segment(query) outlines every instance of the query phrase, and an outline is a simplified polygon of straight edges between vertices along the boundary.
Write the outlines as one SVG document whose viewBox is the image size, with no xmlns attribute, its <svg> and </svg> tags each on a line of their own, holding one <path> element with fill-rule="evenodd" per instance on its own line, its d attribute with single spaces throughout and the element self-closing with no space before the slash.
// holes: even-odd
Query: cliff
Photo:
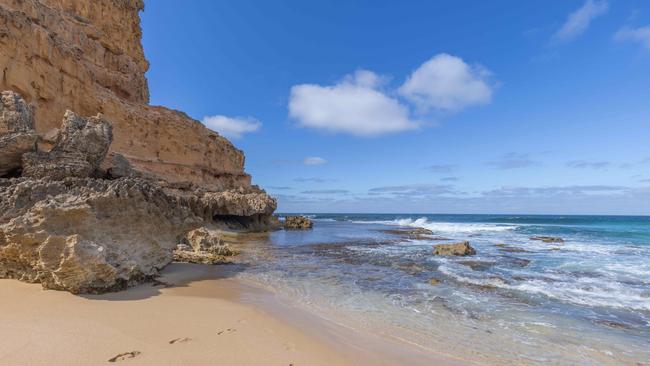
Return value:
<svg viewBox="0 0 650 366">
<path fill-rule="evenodd" d="M 142 49 L 139 12 L 145 7 L 142 0 L 0 0 L 0 67 L 2 71 L 0 90 L 11 90 L 17 92 L 34 107 L 37 133 L 43 137 L 42 145 L 45 149 L 60 126 L 61 116 L 69 109 L 83 116 L 101 113 L 113 123 L 114 140 L 110 152 L 122 154 L 136 169 L 155 175 L 170 182 L 188 181 L 200 185 L 226 189 L 250 186 L 250 176 L 244 172 L 244 155 L 227 140 L 181 112 L 149 105 L 149 92 L 145 74 L 149 66 Z"/>
<path fill-rule="evenodd" d="M 205 263 L 221 263 L 224 253 L 231 253 L 218 238 L 203 240 L 201 245 L 187 245 L 189 232 L 201 228 L 236 230 L 267 230 L 274 227 L 273 213 L 277 203 L 262 190 L 250 184 L 251 178 L 244 171 L 244 155 L 227 140 L 181 112 L 148 105 L 149 93 L 145 73 L 149 67 L 142 50 L 139 13 L 145 4 L 139 0 L 0 0 L 0 68 L 2 72 L 0 110 L 0 277 L 43 283 L 43 287 L 80 293 L 112 291 L 152 278 L 175 257 Z M 203 234 L 219 232 L 201 229 Z"/>
</svg>

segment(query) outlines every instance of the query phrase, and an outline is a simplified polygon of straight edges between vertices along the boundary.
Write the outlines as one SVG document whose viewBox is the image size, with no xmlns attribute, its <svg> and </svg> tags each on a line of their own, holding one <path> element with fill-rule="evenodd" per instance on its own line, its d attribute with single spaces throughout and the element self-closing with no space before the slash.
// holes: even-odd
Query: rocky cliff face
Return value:
<svg viewBox="0 0 650 366">
<path fill-rule="evenodd" d="M 181 112 L 148 105 L 149 94 L 145 73 L 149 66 L 142 50 L 139 11 L 145 7 L 142 0 L 0 0 L 0 66 L 2 73 L 0 90 L 14 90 L 34 107 L 37 132 L 44 137 L 44 148 L 60 126 L 61 116 L 69 109 L 84 117 L 101 113 L 113 123 L 114 140 L 110 152 L 122 154 L 136 168 L 172 182 L 188 181 L 198 185 L 217 186 L 225 189 L 250 186 L 250 177 L 243 171 L 244 155 L 227 140 Z"/>
<path fill-rule="evenodd" d="M 244 172 L 244 155 L 227 140 L 180 112 L 148 105 L 148 88 L 144 74 L 148 67 L 140 42 L 139 11 L 144 8 L 141 0 L 0 0 L 0 68 L 2 72 L 0 114 L 0 276 L 42 283 L 44 287 L 80 293 L 117 290 L 152 277 L 173 259 L 174 251 L 189 231 L 204 226 L 241 230 L 268 230 L 274 223 L 272 215 L 277 203 L 262 190 L 250 184 L 250 176 Z M 192 255 L 207 263 L 201 255 L 209 252 L 203 249 Z"/>
</svg>

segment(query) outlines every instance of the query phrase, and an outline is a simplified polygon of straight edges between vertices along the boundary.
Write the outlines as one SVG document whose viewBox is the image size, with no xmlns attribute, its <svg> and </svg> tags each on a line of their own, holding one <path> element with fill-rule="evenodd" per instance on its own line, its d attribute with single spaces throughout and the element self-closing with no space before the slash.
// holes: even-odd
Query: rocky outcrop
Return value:
<svg viewBox="0 0 650 366">
<path fill-rule="evenodd" d="M 439 244 L 434 246 L 433 255 L 451 256 L 462 256 L 475 255 L 476 253 L 475 249 L 472 247 L 468 241 L 464 241 L 459 243 L 447 244 Z"/>
<path fill-rule="evenodd" d="M 0 108 L 0 177 L 12 174 L 21 169 L 22 165 L 22 155 L 27 152 L 35 151 L 37 136 L 34 130 L 34 123 L 31 111 L 29 107 L 19 95 L 10 91 L 6 91 L 1 93 Z"/>
<path fill-rule="evenodd" d="M 21 179 L 0 180 L 0 277 L 20 279 L 31 282 L 41 282 L 45 288 L 66 290 L 76 293 L 101 292 L 121 289 L 155 275 L 172 260 L 172 250 L 176 244 L 177 237 L 186 231 L 201 224 L 202 219 L 178 198 L 144 180 L 127 178 L 112 181 L 86 178 L 69 178 L 60 181 Z"/>
<path fill-rule="evenodd" d="M 148 105 L 149 94 L 145 73 L 149 67 L 140 42 L 141 34 L 139 12 L 145 8 L 142 0 L 0 0 L 0 68 L 3 76 L 0 80 L 0 90 L 13 90 L 20 93 L 35 108 L 36 132 L 43 137 L 42 149 L 48 151 L 48 136 L 56 135 L 56 129 L 60 128 L 60 118 L 68 109 L 86 117 L 100 113 L 113 124 L 113 141 L 109 152 L 120 154 L 138 171 L 168 182 L 190 182 L 196 185 L 222 190 L 250 187 L 251 179 L 244 171 L 244 155 L 227 140 L 181 112 Z M 21 140 L 20 146 L 26 146 L 28 141 Z"/>
<path fill-rule="evenodd" d="M 284 228 L 288 230 L 303 230 L 310 229 L 314 226 L 311 220 L 304 216 L 286 216 L 284 223 Z"/>
<path fill-rule="evenodd" d="M 55 139 L 54 147 L 48 152 L 36 152 L 23 155 L 23 176 L 33 178 L 48 178 L 54 180 L 59 180 L 69 177 L 77 177 L 82 178 L 90 176 L 98 170 L 107 153 L 112 140 L 112 125 L 100 114 L 94 117 L 87 118 L 79 117 L 71 111 L 66 111 L 62 126 Z"/>
<path fill-rule="evenodd" d="M 188 231 L 203 226 L 241 230 L 267 230 L 277 224 L 273 214 L 277 203 L 261 189 L 251 185 L 251 177 L 244 172 L 244 155 L 226 139 L 179 111 L 148 105 L 149 93 L 145 73 L 149 66 L 142 49 L 139 13 L 144 7 L 143 0 L 0 0 L 0 90 L 4 90 L 0 107 L 0 278 L 13 278 L 42 283 L 45 288 L 62 289 L 77 293 L 112 291 L 150 278 L 175 258 L 212 264 L 231 255 L 232 251 L 225 245 L 177 246 Z"/>
<path fill-rule="evenodd" d="M 75 293 L 90 293 L 117 290 L 156 276 L 158 271 L 173 260 L 197 263 L 225 263 L 235 253 L 212 232 L 205 230 L 188 231 L 205 224 L 245 230 L 262 230 L 267 228 L 276 206 L 276 202 L 257 187 L 221 191 L 191 184 L 170 183 L 137 171 L 118 155 L 112 156 L 113 166 L 104 169 L 104 161 L 112 141 L 112 124 L 101 115 L 85 118 L 67 110 L 61 127 L 52 139 L 50 151 L 30 150 L 17 159 L 0 164 L 2 170 L 18 169 L 20 176 L 10 179 L 0 178 L 0 278 L 12 278 L 41 283 L 47 288 L 65 290 Z M 0 140 L 16 132 L 36 134 L 28 128 L 33 125 L 28 109 L 12 108 L 0 116 L 0 126 L 5 126 Z M 16 107 L 27 105 L 16 93 L 5 93 Z M 177 245 L 179 238 L 185 236 L 187 248 Z"/>
<path fill-rule="evenodd" d="M 222 264 L 231 262 L 231 257 L 235 256 L 237 252 L 231 249 L 229 245 L 224 242 L 218 232 L 203 227 L 198 229 L 188 232 L 183 239 L 182 243 L 178 245 L 174 251 L 174 261 L 201 264 Z"/>
</svg>

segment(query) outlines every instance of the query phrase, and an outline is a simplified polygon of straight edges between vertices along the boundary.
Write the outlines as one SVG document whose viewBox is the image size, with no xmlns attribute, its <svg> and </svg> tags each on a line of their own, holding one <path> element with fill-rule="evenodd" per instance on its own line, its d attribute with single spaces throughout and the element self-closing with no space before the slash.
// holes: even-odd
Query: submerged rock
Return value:
<svg viewBox="0 0 650 366">
<path fill-rule="evenodd" d="M 294 230 L 298 230 L 311 229 L 313 226 L 313 222 L 308 218 L 304 216 L 288 216 L 285 218 L 284 227 L 285 229 Z"/>
<path fill-rule="evenodd" d="M 417 228 L 402 228 L 396 229 L 378 230 L 382 233 L 401 236 L 407 239 L 418 240 L 447 240 L 443 238 L 432 238 L 429 236 L 434 234 L 430 229 L 415 227 Z"/>
<path fill-rule="evenodd" d="M 471 247 L 469 241 L 458 242 L 460 243 L 446 244 L 442 244 L 434 245 L 433 255 L 456 256 L 460 256 L 475 255 L 476 253 L 475 248 Z"/>
<path fill-rule="evenodd" d="M 464 260 L 462 261 L 458 261 L 457 263 L 471 268 L 472 270 L 477 271 L 486 271 L 496 264 L 495 262 L 478 261 L 474 260 Z"/>
<path fill-rule="evenodd" d="M 536 237 L 531 237 L 530 240 L 541 241 L 547 243 L 564 243 L 564 239 L 560 238 L 561 237 L 543 236 L 534 236 Z"/>
<path fill-rule="evenodd" d="M 432 278 L 430 279 L 429 279 L 428 283 L 431 285 L 437 285 L 441 283 L 442 282 L 438 279 L 436 278 Z"/>
<path fill-rule="evenodd" d="M 523 253 L 530 252 L 527 250 L 522 248 L 510 246 L 504 246 L 499 248 L 499 250 L 503 252 L 514 253 Z"/>
</svg>

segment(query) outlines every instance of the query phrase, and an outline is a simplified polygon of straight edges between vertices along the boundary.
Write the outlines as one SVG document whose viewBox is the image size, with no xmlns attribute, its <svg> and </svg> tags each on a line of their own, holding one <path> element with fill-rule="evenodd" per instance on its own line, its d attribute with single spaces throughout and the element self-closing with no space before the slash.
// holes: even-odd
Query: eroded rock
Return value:
<svg viewBox="0 0 650 366">
<path fill-rule="evenodd" d="M 0 110 L 0 177 L 12 174 L 12 172 L 20 170 L 22 166 L 22 155 L 27 152 L 36 151 L 36 142 L 38 137 L 34 130 L 34 123 L 31 111 L 28 105 L 17 93 L 10 91 L 3 91 L 1 95 Z"/>
<path fill-rule="evenodd" d="M 284 223 L 284 228 L 290 230 L 301 230 L 310 229 L 314 226 L 311 220 L 304 216 L 286 216 Z"/>
<path fill-rule="evenodd" d="M 117 290 L 150 278 L 172 260 L 180 237 L 188 231 L 206 225 L 243 230 L 267 230 L 278 223 L 272 215 L 278 203 L 262 190 L 251 185 L 251 177 L 244 170 L 244 154 L 223 137 L 181 112 L 147 104 L 149 95 L 145 73 L 149 66 L 142 49 L 139 12 L 145 6 L 142 0 L 104 1 L 89 6 L 88 0 L 0 0 L 0 64 L 4 66 L 0 89 L 20 90 L 23 100 L 14 92 L 3 92 L 0 121 L 0 277 L 43 283 L 44 287 L 80 293 Z M 221 246 L 206 252 L 225 257 L 230 249 Z M 181 251 L 195 255 L 196 251 L 180 247 Z"/>
<path fill-rule="evenodd" d="M 106 180 L 71 178 L 60 181 L 33 180 L 21 178 L 12 184 L 3 183 L 0 190 L 0 277 L 15 278 L 31 282 L 41 282 L 45 288 L 67 290 L 74 293 L 102 292 L 121 289 L 155 275 L 172 260 L 172 250 L 175 246 L 177 237 L 188 230 L 201 224 L 202 220 L 191 208 L 172 195 L 146 181 L 137 179 Z"/>
<path fill-rule="evenodd" d="M 471 247 L 469 241 L 458 242 L 460 243 L 446 244 L 442 244 L 434 245 L 433 255 L 454 256 L 462 256 L 475 255 L 476 253 L 475 248 Z"/>
<path fill-rule="evenodd" d="M 238 253 L 231 249 L 229 245 L 223 242 L 220 232 L 203 227 L 188 232 L 184 237 L 182 243 L 178 245 L 174 251 L 174 261 L 181 262 L 185 262 L 203 264 L 214 264 L 231 263 L 231 258 Z"/>
<path fill-rule="evenodd" d="M 93 117 L 85 118 L 77 116 L 74 112 L 67 111 L 62 123 L 62 127 L 58 132 L 52 150 L 48 152 L 36 152 L 23 155 L 23 176 L 34 178 L 47 178 L 53 180 L 59 180 L 69 177 L 85 178 L 90 176 L 99 168 L 107 153 L 112 140 L 112 130 L 111 123 L 105 120 L 101 114 Z"/>
<path fill-rule="evenodd" d="M 250 186 L 251 178 L 244 170 L 245 155 L 226 139 L 184 113 L 163 107 L 149 105 L 149 91 L 145 74 L 149 67 L 141 42 L 140 12 L 145 7 L 142 0 L 101 1 L 77 0 L 2 0 L 0 4 L 0 62 L 2 74 L 0 90 L 17 90 L 35 108 L 36 132 L 42 136 L 52 135 L 51 131 L 60 127 L 60 117 L 69 109 L 83 116 L 94 115 L 100 111 L 113 125 L 114 141 L 110 150 L 124 156 L 135 169 L 169 182 L 188 181 L 201 186 L 223 190 Z M 43 143 L 43 150 L 49 150 L 49 144 Z"/>
</svg>

